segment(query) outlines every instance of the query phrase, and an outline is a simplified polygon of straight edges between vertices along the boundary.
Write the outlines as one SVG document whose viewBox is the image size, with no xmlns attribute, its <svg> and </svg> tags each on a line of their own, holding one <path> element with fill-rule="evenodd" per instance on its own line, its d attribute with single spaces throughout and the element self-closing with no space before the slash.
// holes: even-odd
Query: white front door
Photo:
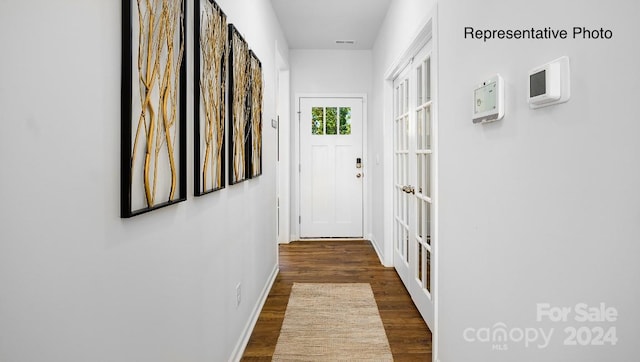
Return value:
<svg viewBox="0 0 640 362">
<path fill-rule="evenodd" d="M 299 105 L 300 117 L 300 236 L 304 238 L 349 237 L 363 237 L 363 185 L 364 171 L 362 144 L 363 98 L 307 98 L 301 97 Z"/>
<path fill-rule="evenodd" d="M 428 325 L 433 331 L 434 325 L 434 297 L 433 282 L 435 273 L 433 251 L 436 244 L 433 231 L 434 207 L 435 198 L 432 185 L 434 171 L 433 112 L 431 78 L 431 42 L 414 57 L 414 61 L 394 80 L 394 243 L 394 266 L 407 288 L 415 304 Z"/>
</svg>

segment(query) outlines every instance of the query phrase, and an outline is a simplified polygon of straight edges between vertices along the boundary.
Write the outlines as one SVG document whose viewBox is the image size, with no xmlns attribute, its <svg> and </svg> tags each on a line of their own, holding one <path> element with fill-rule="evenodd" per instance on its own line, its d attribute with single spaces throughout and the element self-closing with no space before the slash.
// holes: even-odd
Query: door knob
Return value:
<svg viewBox="0 0 640 362">
<path fill-rule="evenodd" d="M 361 178 L 362 176 L 362 174 L 361 173 L 357 173 L 356 176 L 357 178 Z"/>
<path fill-rule="evenodd" d="M 415 188 L 413 186 L 407 185 L 402 187 L 402 191 L 409 194 L 415 194 Z"/>
</svg>

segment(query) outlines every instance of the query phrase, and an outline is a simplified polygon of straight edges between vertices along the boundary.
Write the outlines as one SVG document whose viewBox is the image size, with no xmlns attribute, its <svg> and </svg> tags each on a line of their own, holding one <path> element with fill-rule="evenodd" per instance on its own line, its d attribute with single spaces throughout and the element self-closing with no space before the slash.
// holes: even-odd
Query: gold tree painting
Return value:
<svg viewBox="0 0 640 362">
<path fill-rule="evenodd" d="M 247 168 L 247 153 L 251 151 L 247 148 L 250 128 L 250 113 L 251 103 L 249 98 L 250 94 L 250 84 L 249 51 L 247 43 L 232 23 L 229 26 L 229 84 L 230 93 L 229 96 L 230 119 L 229 146 L 229 183 L 234 184 L 248 179 L 249 175 Z"/>
<path fill-rule="evenodd" d="M 123 0 L 123 52 L 122 107 L 122 187 L 121 217 L 129 217 L 186 200 L 186 185 L 184 181 L 186 176 L 185 127 L 185 89 L 186 79 L 184 63 L 185 47 L 185 0 Z"/>
<path fill-rule="evenodd" d="M 200 196 L 224 188 L 224 153 L 226 84 L 227 72 L 226 66 L 228 58 L 228 26 L 225 14 L 213 0 L 195 0 L 195 6 L 198 12 L 194 20 L 194 36 L 197 49 L 194 59 L 194 67 L 197 71 L 196 81 L 194 85 L 194 185 L 195 195 Z"/>
<path fill-rule="evenodd" d="M 263 80 L 261 63 L 253 51 L 250 51 L 251 94 L 251 160 L 250 166 L 251 178 L 256 177 L 262 174 L 262 113 L 263 91 Z"/>
</svg>

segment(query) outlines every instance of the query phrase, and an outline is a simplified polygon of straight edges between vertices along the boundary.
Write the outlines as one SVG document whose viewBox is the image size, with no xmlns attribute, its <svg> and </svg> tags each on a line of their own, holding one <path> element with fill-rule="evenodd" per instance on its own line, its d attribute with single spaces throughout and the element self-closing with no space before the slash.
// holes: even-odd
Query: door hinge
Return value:
<svg viewBox="0 0 640 362">
<path fill-rule="evenodd" d="M 299 224 L 301 224 L 301 216 L 299 216 Z"/>
<path fill-rule="evenodd" d="M 299 173 L 301 173 L 301 164 L 299 164 Z"/>
</svg>

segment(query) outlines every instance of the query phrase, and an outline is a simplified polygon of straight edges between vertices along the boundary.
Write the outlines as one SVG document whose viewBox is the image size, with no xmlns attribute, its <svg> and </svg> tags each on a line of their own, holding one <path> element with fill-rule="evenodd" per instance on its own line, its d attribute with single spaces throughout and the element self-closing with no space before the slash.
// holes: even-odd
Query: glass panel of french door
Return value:
<svg viewBox="0 0 640 362">
<path fill-rule="evenodd" d="M 410 197 L 411 204 L 409 222 L 410 239 L 409 252 L 409 280 L 407 288 L 418 309 L 430 328 L 434 326 L 434 292 L 433 288 L 434 268 L 433 249 L 435 245 L 433 233 L 434 197 L 432 184 L 433 180 L 433 159 L 434 155 L 433 142 L 433 107 L 431 83 L 431 49 L 429 44 L 415 56 L 411 69 L 410 82 L 413 81 L 414 86 L 410 88 L 409 117 L 412 128 L 410 132 L 409 157 L 411 164 L 409 171 Z"/>
<path fill-rule="evenodd" d="M 416 139 L 415 157 L 416 161 L 416 192 L 415 196 L 416 208 L 416 232 L 412 238 L 413 250 L 417 250 L 417 261 L 413 267 L 413 273 L 423 291 L 431 298 L 431 264 L 432 246 L 431 242 L 432 232 L 431 224 L 432 204 L 431 184 L 432 174 L 431 158 L 433 153 L 431 148 L 432 142 L 431 137 L 432 133 L 431 116 L 432 105 L 431 96 L 430 77 L 431 69 L 429 56 L 416 67 L 416 81 L 417 85 L 415 97 L 415 107 L 413 111 L 415 113 Z"/>
<path fill-rule="evenodd" d="M 410 204 L 409 195 L 404 191 L 409 179 L 409 118 L 410 114 L 409 103 L 409 79 L 398 79 L 394 84 L 394 240 L 395 254 L 399 263 L 404 264 L 405 268 L 408 268 L 409 258 L 409 240 L 410 236 L 409 225 L 409 208 Z"/>
</svg>

